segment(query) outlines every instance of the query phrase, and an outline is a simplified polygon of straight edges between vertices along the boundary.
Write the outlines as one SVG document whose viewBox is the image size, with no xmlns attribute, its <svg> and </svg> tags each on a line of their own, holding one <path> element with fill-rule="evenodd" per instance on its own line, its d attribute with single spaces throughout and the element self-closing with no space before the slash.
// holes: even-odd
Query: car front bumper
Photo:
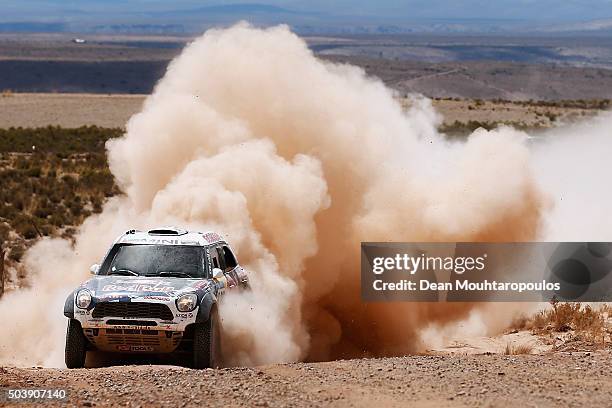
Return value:
<svg viewBox="0 0 612 408">
<path fill-rule="evenodd" d="M 189 325 L 195 323 L 198 310 L 197 307 L 193 312 L 184 313 L 177 311 L 174 298 L 156 297 L 151 299 L 145 299 L 137 301 L 117 302 L 100 301 L 94 302 L 94 306 L 91 310 L 76 309 L 74 315 L 76 320 L 80 322 L 85 336 L 96 349 L 109 352 L 130 353 L 169 353 L 175 351 L 179 346 Z M 157 315 L 143 313 L 151 304 L 157 309 L 163 308 L 166 312 L 163 318 Z M 104 310 L 103 314 L 99 310 Z"/>
</svg>

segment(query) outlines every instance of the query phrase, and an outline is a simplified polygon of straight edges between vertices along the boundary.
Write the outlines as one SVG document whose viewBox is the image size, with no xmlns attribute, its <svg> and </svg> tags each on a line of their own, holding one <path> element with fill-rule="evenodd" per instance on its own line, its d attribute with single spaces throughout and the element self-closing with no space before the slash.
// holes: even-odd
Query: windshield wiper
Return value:
<svg viewBox="0 0 612 408">
<path fill-rule="evenodd" d="M 114 275 L 133 276 L 139 276 L 139 274 L 129 269 L 115 269 L 117 270 L 112 270 L 107 274 L 110 275 Z"/>
<path fill-rule="evenodd" d="M 179 277 L 184 277 L 193 278 L 193 276 L 183 272 L 177 271 L 162 271 L 158 273 L 158 276 L 162 276 Z"/>
</svg>

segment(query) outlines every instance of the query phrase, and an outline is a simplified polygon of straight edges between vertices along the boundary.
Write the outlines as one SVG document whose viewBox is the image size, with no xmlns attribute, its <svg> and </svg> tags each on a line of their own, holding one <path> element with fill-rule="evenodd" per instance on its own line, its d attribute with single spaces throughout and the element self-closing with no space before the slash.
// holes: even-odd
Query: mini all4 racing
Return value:
<svg viewBox="0 0 612 408">
<path fill-rule="evenodd" d="M 160 354 L 179 353 L 187 356 L 191 366 L 195 368 L 219 367 L 221 352 L 221 330 L 218 306 L 220 298 L 226 290 L 245 291 L 249 286 L 247 274 L 239 264 L 230 246 L 216 232 L 191 232 L 171 227 L 162 227 L 143 232 L 131 230 L 120 236 L 113 244 L 101 264 L 90 267 L 94 276 L 76 289 L 67 297 L 63 314 L 69 319 L 66 336 L 65 361 L 68 368 L 80 368 L 85 366 L 87 352 L 94 351 L 127 354 Z"/>
</svg>

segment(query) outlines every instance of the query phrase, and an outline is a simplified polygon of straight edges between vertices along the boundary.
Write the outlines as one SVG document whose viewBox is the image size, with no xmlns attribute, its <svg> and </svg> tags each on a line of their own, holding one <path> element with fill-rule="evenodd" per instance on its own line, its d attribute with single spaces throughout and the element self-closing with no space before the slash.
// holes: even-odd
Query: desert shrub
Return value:
<svg viewBox="0 0 612 408">
<path fill-rule="evenodd" d="M 61 181 L 67 186 L 71 189 L 72 189 L 76 186 L 77 182 L 77 179 L 72 175 L 67 174 L 63 176 L 62 175 Z"/>
<path fill-rule="evenodd" d="M 513 346 L 511 344 L 507 343 L 503 354 L 510 355 L 532 354 L 534 348 L 533 345 L 526 343 Z"/>
<path fill-rule="evenodd" d="M 572 331 L 578 333 L 584 337 L 593 339 L 601 337 L 605 328 L 605 323 L 602 310 L 596 310 L 588 305 L 583 305 L 580 303 L 561 302 L 553 303 L 552 309 L 541 311 L 536 314 L 527 322 L 525 327 L 532 330 L 535 334 L 541 334 L 557 332 L 565 332 Z"/>
<path fill-rule="evenodd" d="M 21 245 L 15 245 L 11 247 L 8 258 L 13 261 L 15 262 L 19 262 L 23 256 L 25 252 L 26 249 L 24 245 L 20 244 Z"/>
<path fill-rule="evenodd" d="M 68 208 L 73 216 L 80 216 L 82 212 L 83 206 L 80 200 L 80 196 L 75 196 L 75 197 L 70 203 Z"/>
<path fill-rule="evenodd" d="M 53 235 L 54 229 L 52 226 L 47 223 L 43 223 L 39 228 L 40 231 L 42 235 L 47 236 Z"/>
<path fill-rule="evenodd" d="M 38 178 L 40 177 L 42 173 L 42 169 L 40 167 L 36 166 L 28 169 L 27 168 L 26 175 L 29 177 L 33 177 Z"/>
<path fill-rule="evenodd" d="M 497 122 L 484 122 L 472 120 L 465 122 L 456 120 L 451 124 L 444 124 L 440 126 L 438 130 L 443 133 L 449 136 L 463 136 L 467 135 L 471 133 L 475 130 L 479 128 L 483 128 L 487 130 L 490 130 L 498 126 L 500 124 Z"/>
<path fill-rule="evenodd" d="M 62 232 L 61 237 L 65 239 L 73 239 L 76 233 L 76 229 L 72 227 L 68 227 Z"/>
<path fill-rule="evenodd" d="M 25 170 L 29 169 L 30 165 L 30 163 L 25 156 L 18 156 L 15 162 L 14 167 L 18 170 Z"/>
<path fill-rule="evenodd" d="M 46 219 L 52 213 L 52 209 L 48 206 L 39 203 L 33 213 L 35 216 L 41 219 Z"/>
<path fill-rule="evenodd" d="M 0 244 L 8 240 L 10 230 L 9 226 L 3 223 L 1 224 L 0 225 Z"/>
<path fill-rule="evenodd" d="M 62 196 L 59 190 L 53 189 L 52 189 L 47 196 L 51 203 L 55 204 L 59 204 L 62 200 Z"/>
<path fill-rule="evenodd" d="M 56 227 L 61 227 L 67 224 L 68 224 L 67 219 L 65 215 L 65 213 L 61 207 L 58 207 L 50 216 L 48 219 L 49 222 Z"/>
<path fill-rule="evenodd" d="M 543 114 L 552 122 L 554 122 L 558 117 L 559 116 L 551 112 L 547 112 Z"/>
<path fill-rule="evenodd" d="M 535 332 L 540 332 L 544 331 L 547 327 L 549 319 L 547 313 L 543 311 L 540 311 L 533 316 L 530 322 L 527 322 L 527 328 L 532 328 Z"/>
<path fill-rule="evenodd" d="M 38 237 L 38 232 L 34 224 L 34 220 L 28 215 L 24 214 L 19 214 L 12 219 L 10 224 L 17 233 L 26 239 L 32 239 Z"/>
<path fill-rule="evenodd" d="M 11 202 L 12 206 L 17 210 L 21 212 L 22 210 L 23 212 L 25 208 L 29 201 L 27 195 L 22 192 L 15 192 L 17 193 L 12 196 Z"/>
<path fill-rule="evenodd" d="M 95 126 L 86 126 L 72 129 L 53 126 L 38 128 L 18 128 L 0 129 L 0 152 L 12 152 L 31 153 L 34 145 L 37 152 L 49 152 L 56 153 L 57 157 L 64 158 L 71 154 L 82 153 L 90 153 L 95 152 L 104 153 L 104 147 L 107 140 L 121 136 L 123 130 L 116 128 L 102 128 Z"/>
<path fill-rule="evenodd" d="M 517 316 L 516 316 L 512 319 L 511 323 L 508 328 L 511 330 L 520 331 L 518 330 L 523 330 L 527 327 L 529 320 L 529 319 L 525 314 L 521 314 Z"/>
<path fill-rule="evenodd" d="M 13 205 L 9 204 L 7 205 L 0 205 L 0 217 L 9 220 L 13 219 L 19 212 Z"/>
<path fill-rule="evenodd" d="M 575 312 L 574 316 L 571 321 L 574 329 L 580 331 L 601 331 L 598 329 L 603 328 L 604 324 L 603 317 L 599 311 L 594 309 L 589 305 L 585 305 L 582 309 Z"/>
<path fill-rule="evenodd" d="M 94 213 L 101 213 L 102 211 L 102 200 L 98 197 L 93 197 L 92 200 L 92 208 Z"/>
<path fill-rule="evenodd" d="M 103 191 L 111 191 L 114 185 L 114 180 L 109 170 L 87 170 L 81 175 L 80 182 L 82 187 L 86 189 L 99 189 Z"/>
</svg>

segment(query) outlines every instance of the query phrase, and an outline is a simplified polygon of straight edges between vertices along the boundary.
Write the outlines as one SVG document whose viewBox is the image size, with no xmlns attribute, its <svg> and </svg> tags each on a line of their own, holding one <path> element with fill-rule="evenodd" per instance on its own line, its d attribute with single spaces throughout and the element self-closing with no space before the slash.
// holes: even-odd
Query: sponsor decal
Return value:
<svg viewBox="0 0 612 408">
<path fill-rule="evenodd" d="M 107 328 L 118 329 L 138 330 L 150 330 L 155 328 L 151 326 L 131 325 L 107 325 Z"/>
<path fill-rule="evenodd" d="M 191 287 L 195 289 L 204 289 L 210 286 L 210 282 L 206 280 L 202 280 L 204 281 L 199 281 L 194 283 Z"/>
<path fill-rule="evenodd" d="M 167 292 L 174 291 L 175 287 L 170 282 L 164 281 L 145 280 L 131 281 L 125 281 L 119 280 L 112 284 L 105 285 L 102 289 L 103 292 L 117 291 L 136 292 Z"/>
<path fill-rule="evenodd" d="M 131 351 L 134 352 L 147 352 L 152 351 L 155 349 L 153 347 L 149 346 L 131 345 L 133 346 L 127 345 L 117 345 L 116 348 L 118 351 L 125 352 Z"/>
<path fill-rule="evenodd" d="M 115 302 L 124 301 L 128 302 L 132 300 L 132 296 L 124 294 L 108 294 L 98 298 L 99 301 L 108 302 Z"/>
<path fill-rule="evenodd" d="M 170 297 L 156 296 L 145 296 L 141 298 L 145 300 L 154 300 L 158 301 L 167 302 L 171 300 L 171 298 Z"/>
<path fill-rule="evenodd" d="M 193 313 L 177 313 L 176 316 L 178 318 L 193 318 Z"/>
<path fill-rule="evenodd" d="M 204 239 L 209 243 L 212 243 L 221 240 L 221 238 L 217 233 L 211 232 L 203 235 Z"/>
<path fill-rule="evenodd" d="M 123 242 L 130 243 L 144 243 L 149 244 L 170 245 L 198 245 L 199 243 L 198 241 L 190 240 L 184 240 L 172 238 L 130 238 L 128 239 L 124 239 Z"/>
</svg>

